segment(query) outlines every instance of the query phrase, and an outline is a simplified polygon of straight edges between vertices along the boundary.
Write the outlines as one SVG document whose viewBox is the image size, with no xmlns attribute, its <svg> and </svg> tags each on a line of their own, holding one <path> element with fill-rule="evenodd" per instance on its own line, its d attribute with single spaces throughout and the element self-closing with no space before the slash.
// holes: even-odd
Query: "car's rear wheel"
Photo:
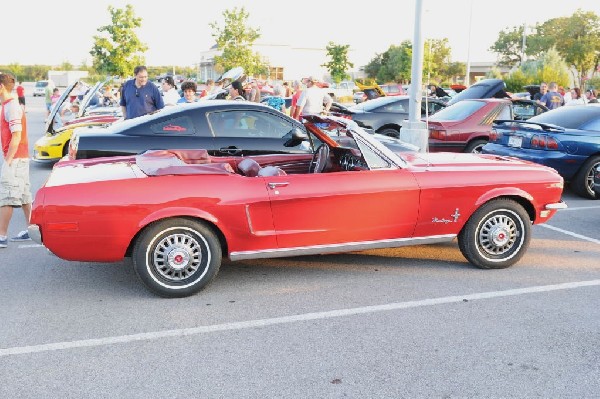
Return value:
<svg viewBox="0 0 600 399">
<path fill-rule="evenodd" d="M 63 147 L 62 154 L 63 157 L 69 154 L 68 153 L 68 152 L 70 144 L 70 140 L 68 140 L 64 145 Z"/>
<path fill-rule="evenodd" d="M 592 199 L 599 199 L 594 190 L 594 175 L 596 170 L 600 165 L 600 156 L 592 156 L 582 166 L 571 182 L 570 186 L 577 194 L 585 198 Z"/>
<path fill-rule="evenodd" d="M 393 128 L 385 128 L 378 132 L 380 134 L 385 135 L 390 137 L 399 138 L 399 130 L 397 130 Z"/>
<path fill-rule="evenodd" d="M 141 233 L 134 246 L 132 259 L 134 268 L 137 274 L 149 290 L 163 297 L 185 297 L 196 293 L 209 284 L 217 274 L 221 264 L 222 254 L 219 241 L 214 232 L 204 223 L 182 218 L 165 219 L 151 224 Z"/>
<path fill-rule="evenodd" d="M 482 152 L 482 148 L 487 144 L 487 141 L 482 139 L 477 139 L 479 140 L 474 140 L 467 145 L 464 152 L 467 153 L 474 153 L 478 154 Z"/>
<path fill-rule="evenodd" d="M 467 260 L 477 267 L 484 269 L 497 269 L 506 268 L 517 262 L 524 254 L 529 244 L 530 238 L 531 224 L 528 214 L 521 205 L 511 199 L 496 199 L 488 202 L 479 208 L 469 219 L 459 234 L 458 239 L 459 248 Z"/>
</svg>

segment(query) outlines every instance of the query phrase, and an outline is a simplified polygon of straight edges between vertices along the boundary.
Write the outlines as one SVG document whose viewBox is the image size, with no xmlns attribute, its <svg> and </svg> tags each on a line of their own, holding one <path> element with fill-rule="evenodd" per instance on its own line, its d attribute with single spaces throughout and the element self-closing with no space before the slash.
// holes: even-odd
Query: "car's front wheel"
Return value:
<svg viewBox="0 0 600 399">
<path fill-rule="evenodd" d="M 204 223 L 182 218 L 174 218 L 156 222 L 150 225 L 141 233 L 134 246 L 132 259 L 134 268 L 137 274 L 149 290 L 163 297 L 185 297 L 196 293 L 209 284 L 217 274 L 220 267 L 222 256 L 220 243 L 214 232 Z"/>
<path fill-rule="evenodd" d="M 467 260 L 474 265 L 483 269 L 497 269 L 506 268 L 517 262 L 524 254 L 529 244 L 531 228 L 531 224 L 528 214 L 522 206 L 513 200 L 507 199 L 496 199 L 488 202 L 479 208 L 469 219 L 459 234 L 458 239 L 459 248 Z"/>
</svg>

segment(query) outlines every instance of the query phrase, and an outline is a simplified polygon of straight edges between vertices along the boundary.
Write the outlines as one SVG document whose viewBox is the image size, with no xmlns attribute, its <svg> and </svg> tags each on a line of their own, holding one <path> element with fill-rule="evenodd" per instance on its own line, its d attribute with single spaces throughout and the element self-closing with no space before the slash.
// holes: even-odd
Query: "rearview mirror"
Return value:
<svg viewBox="0 0 600 399">
<path fill-rule="evenodd" d="M 282 138 L 287 139 L 284 144 L 285 147 L 294 147 L 300 144 L 304 141 L 309 141 L 308 135 L 303 131 L 297 127 L 294 127 L 290 132 Z"/>
</svg>

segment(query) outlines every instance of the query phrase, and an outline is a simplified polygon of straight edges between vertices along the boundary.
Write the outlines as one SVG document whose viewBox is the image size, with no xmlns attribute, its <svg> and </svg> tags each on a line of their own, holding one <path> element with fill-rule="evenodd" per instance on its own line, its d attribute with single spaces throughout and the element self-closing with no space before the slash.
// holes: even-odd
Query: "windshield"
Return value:
<svg viewBox="0 0 600 399">
<path fill-rule="evenodd" d="M 459 102 L 445 108 L 439 111 L 433 115 L 429 117 L 429 121 L 458 121 L 463 120 L 481 108 L 486 104 L 482 101 L 464 100 Z"/>
</svg>

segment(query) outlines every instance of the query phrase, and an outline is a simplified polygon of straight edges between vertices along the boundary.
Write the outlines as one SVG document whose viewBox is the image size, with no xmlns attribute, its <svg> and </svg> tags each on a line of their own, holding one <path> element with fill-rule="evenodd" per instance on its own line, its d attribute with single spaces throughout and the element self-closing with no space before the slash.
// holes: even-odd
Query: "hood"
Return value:
<svg viewBox="0 0 600 399">
<path fill-rule="evenodd" d="M 54 134 L 54 119 L 56 118 L 59 111 L 63 106 L 66 100 L 70 95 L 73 90 L 79 81 L 74 82 L 65 89 L 59 99 L 55 103 L 51 110 L 49 115 L 46 121 L 45 130 L 46 133 Z"/>
<path fill-rule="evenodd" d="M 502 79 L 483 79 L 472 85 L 468 88 L 462 91 L 449 100 L 447 105 L 450 105 L 462 100 L 469 99 L 479 99 L 492 98 L 496 96 L 498 92 L 505 90 L 506 86 Z"/>
</svg>

